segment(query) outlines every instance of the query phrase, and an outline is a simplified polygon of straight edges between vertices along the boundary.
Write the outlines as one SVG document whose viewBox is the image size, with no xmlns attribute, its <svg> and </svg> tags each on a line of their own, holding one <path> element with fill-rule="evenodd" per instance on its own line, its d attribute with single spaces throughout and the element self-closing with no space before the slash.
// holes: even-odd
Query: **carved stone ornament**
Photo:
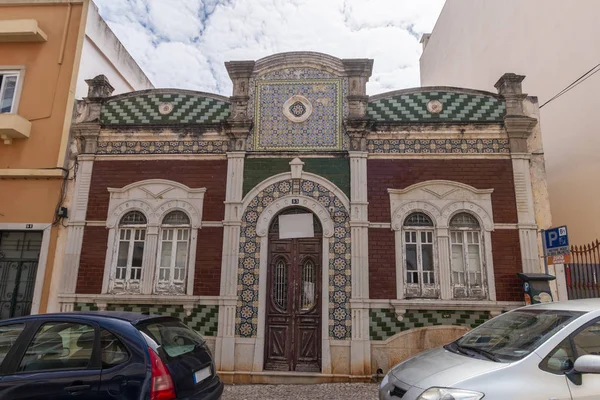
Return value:
<svg viewBox="0 0 600 400">
<path fill-rule="evenodd" d="M 442 112 L 443 108 L 443 104 L 438 100 L 430 100 L 427 105 L 427 109 L 430 113 L 434 114 L 438 114 Z"/>
<path fill-rule="evenodd" d="M 166 102 L 164 103 L 159 104 L 158 110 L 161 115 L 167 115 L 171 113 L 173 111 L 174 107 L 172 103 Z"/>
<path fill-rule="evenodd" d="M 283 104 L 283 113 L 290 121 L 299 123 L 307 120 L 311 115 L 313 111 L 313 107 L 310 101 L 306 97 L 299 95 L 294 95 Z"/>
</svg>

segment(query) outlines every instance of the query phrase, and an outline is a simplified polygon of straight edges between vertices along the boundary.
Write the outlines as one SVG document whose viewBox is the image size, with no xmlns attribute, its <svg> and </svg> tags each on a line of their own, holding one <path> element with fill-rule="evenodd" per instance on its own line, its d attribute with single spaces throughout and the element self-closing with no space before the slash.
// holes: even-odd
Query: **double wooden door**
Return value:
<svg viewBox="0 0 600 400">
<path fill-rule="evenodd" d="M 279 239 L 277 234 L 271 233 L 269 243 L 269 264 L 266 321 L 265 370 L 320 372 L 321 368 L 321 251 L 322 237 L 294 239 Z"/>
</svg>

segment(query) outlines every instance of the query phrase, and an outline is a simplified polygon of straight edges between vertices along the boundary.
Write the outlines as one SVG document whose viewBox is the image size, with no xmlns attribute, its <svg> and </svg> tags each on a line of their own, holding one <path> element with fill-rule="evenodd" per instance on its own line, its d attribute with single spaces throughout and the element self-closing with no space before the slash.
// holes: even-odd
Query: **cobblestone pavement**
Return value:
<svg viewBox="0 0 600 400">
<path fill-rule="evenodd" d="M 349 399 L 364 400 L 377 400 L 378 396 L 377 388 L 377 384 L 364 384 L 336 383 L 334 384 L 304 385 L 226 385 L 222 400 L 281 400 L 285 399 L 332 400 L 345 400 Z"/>
</svg>

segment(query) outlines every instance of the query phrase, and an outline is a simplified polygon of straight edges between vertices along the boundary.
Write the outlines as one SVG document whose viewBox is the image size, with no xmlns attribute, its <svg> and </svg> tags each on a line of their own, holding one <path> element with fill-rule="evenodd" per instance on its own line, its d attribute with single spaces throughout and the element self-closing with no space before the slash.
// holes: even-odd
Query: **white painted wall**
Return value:
<svg viewBox="0 0 600 400">
<path fill-rule="evenodd" d="M 447 85 L 495 91 L 493 85 L 504 72 L 512 72 L 528 76 L 523 83 L 524 91 L 538 97 L 541 104 L 600 62 L 600 25 L 597 18 L 600 13 L 600 2 L 596 0 L 578 0 L 574 2 L 559 0 L 448 0 L 421 57 L 421 86 Z M 568 224 L 571 243 L 582 244 L 600 237 L 600 208 L 597 200 L 600 195 L 600 180 L 597 176 L 600 171 L 600 112 L 598 108 L 598 93 L 600 89 L 600 72 L 565 95 L 541 109 L 541 123 L 553 221 L 553 225 Z"/>
<path fill-rule="evenodd" d="M 134 91 L 155 88 L 151 82 L 128 52 L 100 16 L 96 5 L 92 2 L 89 9 L 86 26 L 86 33 L 84 41 L 76 91 L 76 98 L 80 99 L 86 96 L 88 88 L 85 80 L 90 79 L 100 74 L 104 74 L 115 89 L 114 95 Z"/>
</svg>

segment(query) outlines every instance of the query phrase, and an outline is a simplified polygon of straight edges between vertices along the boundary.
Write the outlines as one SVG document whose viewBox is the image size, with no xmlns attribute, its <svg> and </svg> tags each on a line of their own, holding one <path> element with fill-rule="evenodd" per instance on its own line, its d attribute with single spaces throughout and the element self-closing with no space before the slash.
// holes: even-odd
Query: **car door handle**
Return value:
<svg viewBox="0 0 600 400">
<path fill-rule="evenodd" d="M 66 391 L 72 394 L 79 392 L 81 392 L 86 391 L 91 389 L 91 385 L 73 385 L 75 386 L 70 386 L 65 388 Z"/>
</svg>

